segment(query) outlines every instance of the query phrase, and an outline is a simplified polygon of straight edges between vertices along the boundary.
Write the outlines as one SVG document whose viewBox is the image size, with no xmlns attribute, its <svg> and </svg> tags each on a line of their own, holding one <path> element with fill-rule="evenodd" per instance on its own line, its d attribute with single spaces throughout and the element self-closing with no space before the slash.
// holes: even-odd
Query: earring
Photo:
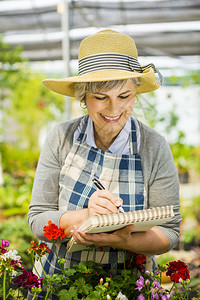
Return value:
<svg viewBox="0 0 200 300">
<path fill-rule="evenodd" d="M 80 106 L 82 109 L 86 109 L 86 107 L 87 107 L 84 99 L 83 98 L 80 102 Z"/>
<path fill-rule="evenodd" d="M 137 95 L 135 96 L 137 100 L 135 103 L 135 105 L 138 103 L 139 99 Z"/>
</svg>

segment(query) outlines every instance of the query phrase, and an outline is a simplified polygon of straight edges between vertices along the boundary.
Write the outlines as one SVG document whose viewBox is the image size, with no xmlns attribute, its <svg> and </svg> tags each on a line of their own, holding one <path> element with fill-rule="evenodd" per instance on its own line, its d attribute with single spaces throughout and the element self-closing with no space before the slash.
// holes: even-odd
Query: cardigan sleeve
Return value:
<svg viewBox="0 0 200 300">
<path fill-rule="evenodd" d="M 164 143 L 160 150 L 159 162 L 158 164 L 156 173 L 154 179 L 149 188 L 149 199 L 150 207 L 159 206 L 170 205 L 174 205 L 174 216 L 171 221 L 157 227 L 161 229 L 165 234 L 169 240 L 170 244 L 169 250 L 176 246 L 179 237 L 180 229 L 181 217 L 179 209 L 180 209 L 179 196 L 179 184 L 177 172 L 168 144 Z"/>
<path fill-rule="evenodd" d="M 29 207 L 28 220 L 29 225 L 32 231 L 37 238 L 41 240 L 46 240 L 44 236 L 43 227 L 47 225 L 49 220 L 50 220 L 59 227 L 60 218 L 64 212 L 64 211 L 59 210 L 58 206 L 59 192 L 59 180 L 60 172 L 64 163 L 65 159 L 71 148 L 73 143 L 73 135 L 80 121 L 81 118 L 67 122 L 64 122 L 56 125 L 47 135 L 44 145 L 41 152 L 36 171 L 32 192 L 31 198 L 31 202 Z"/>
<path fill-rule="evenodd" d="M 30 227 L 32 231 L 37 238 L 41 240 L 45 240 L 43 233 L 43 227 L 48 224 L 49 219 L 59 227 L 59 220 L 61 216 L 64 212 L 58 210 L 58 202 L 59 180 L 60 168 L 61 168 L 59 160 L 59 136 L 56 128 L 55 128 L 49 132 L 47 136 L 42 150 L 40 156 L 38 163 L 33 186 L 30 207 L 29 205 L 28 222 Z"/>
<path fill-rule="evenodd" d="M 151 129 L 147 129 L 148 132 L 144 133 L 143 131 L 143 141 L 144 143 L 140 146 L 143 147 L 142 155 L 143 157 L 142 159 L 144 168 L 143 168 L 146 190 L 147 188 L 148 201 L 148 205 L 150 208 L 153 207 L 172 205 L 174 206 L 174 216 L 172 220 L 160 226 L 156 226 L 161 230 L 162 230 L 167 237 L 170 245 L 169 250 L 176 246 L 179 237 L 181 218 L 180 212 L 179 189 L 179 183 L 177 171 L 170 148 L 164 137 L 163 137 Z"/>
</svg>

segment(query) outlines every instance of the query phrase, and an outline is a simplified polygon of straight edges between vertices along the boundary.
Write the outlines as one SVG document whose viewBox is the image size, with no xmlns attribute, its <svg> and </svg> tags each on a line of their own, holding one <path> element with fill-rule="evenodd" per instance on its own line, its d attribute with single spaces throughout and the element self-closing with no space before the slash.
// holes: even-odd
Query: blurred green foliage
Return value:
<svg viewBox="0 0 200 300">
<path fill-rule="evenodd" d="M 175 103 L 171 108 L 171 109 L 161 114 L 157 113 L 156 106 L 155 93 L 150 93 L 152 100 L 149 104 L 149 109 L 145 109 L 146 117 L 149 126 L 156 129 L 158 125 L 162 125 L 164 132 L 165 136 L 176 133 L 173 143 L 170 143 L 170 147 L 172 152 L 175 164 L 180 175 L 187 173 L 189 174 L 191 170 L 200 179 L 200 146 L 189 145 L 185 143 L 185 133 L 178 129 L 180 118 L 177 112 L 177 107 Z M 200 71 L 194 71 L 185 76 L 181 77 L 173 76 L 169 77 L 166 81 L 166 83 L 175 85 L 179 85 L 183 87 L 194 86 L 199 86 L 200 80 Z"/>
<path fill-rule="evenodd" d="M 12 49 L 10 45 L 6 44 L 2 41 L 2 38 L 0 38 L 0 80 L 1 100 L 4 95 L 5 90 L 14 88 L 18 82 L 19 78 L 19 76 L 23 76 L 26 74 L 23 74 L 22 70 L 21 63 L 27 61 L 21 56 L 22 48 L 19 46 L 13 49 Z"/>
<path fill-rule="evenodd" d="M 12 244 L 13 249 L 17 249 L 27 265 L 30 265 L 30 259 L 25 252 L 30 246 L 30 242 L 34 237 L 28 225 L 26 217 L 30 200 L 33 181 L 40 151 L 38 139 L 41 130 L 49 123 L 62 120 L 65 104 L 63 96 L 51 92 L 42 85 L 42 81 L 46 75 L 31 70 L 29 62 L 22 57 L 22 47 L 12 48 L 0 40 L 0 137 L 0 151 L 4 182 L 0 189 L 0 237 L 6 239 Z"/>
<path fill-rule="evenodd" d="M 195 245 L 199 245 L 200 243 L 200 195 L 199 195 L 185 201 L 186 200 L 180 202 L 182 202 L 181 208 L 182 222 L 183 231 L 182 229 L 181 238 L 182 242 L 189 244 L 190 243 L 194 243 Z"/>
<path fill-rule="evenodd" d="M 192 160 L 191 153 L 192 149 L 196 147 L 188 145 L 183 142 L 184 138 L 184 133 L 181 131 L 179 131 L 177 141 L 173 144 L 170 145 L 171 150 L 173 154 L 173 156 L 178 172 L 181 173 L 188 171 L 191 166 L 191 158 Z"/>
<path fill-rule="evenodd" d="M 188 72 L 188 74 L 184 76 L 179 77 L 177 76 L 173 76 L 169 77 L 167 81 L 171 84 L 175 85 L 179 85 L 183 87 L 187 87 L 193 85 L 198 85 L 199 87 L 200 81 L 200 71 L 196 70 L 194 71 Z"/>
<path fill-rule="evenodd" d="M 53 93 L 41 85 L 41 81 L 46 76 L 32 72 L 26 67 L 21 66 L 20 70 L 15 75 L 17 78 L 17 84 L 11 88 L 5 85 L 2 90 L 0 101 L 2 116 L 1 130 L 2 140 L 0 144 L 0 150 L 2 154 L 2 161 L 4 170 L 12 172 L 23 169 L 25 170 L 35 166 L 40 150 L 38 144 L 38 138 L 40 130 L 49 122 L 53 121 L 61 117 L 64 110 L 64 97 Z M 23 71 L 26 76 L 20 76 Z"/>
<path fill-rule="evenodd" d="M 0 126 L 1 139 L 0 146 L 0 151 L 2 155 L 2 163 L 4 172 L 8 172 L 16 177 L 18 171 L 20 178 L 27 171 L 36 167 L 37 162 L 40 150 L 38 143 L 38 138 L 40 131 L 45 125 L 62 117 L 64 110 L 64 97 L 55 93 L 51 92 L 43 86 L 41 82 L 46 76 L 31 70 L 28 63 L 22 58 L 21 53 L 22 49 L 19 47 L 12 49 L 9 45 L 5 44 L 0 40 L 0 99 L 0 109 L 2 114 Z"/>
<path fill-rule="evenodd" d="M 22 259 L 23 263 L 23 265 L 27 267 L 28 268 L 32 268 L 32 264 L 30 255 L 27 254 L 27 249 L 31 246 L 31 242 L 32 240 L 36 240 L 33 235 L 28 225 L 26 217 L 21 217 L 17 216 L 19 217 L 12 217 L 6 220 L 3 221 L 5 222 L 0 222 L 0 237 L 10 242 L 10 249 L 17 250 Z"/>
<path fill-rule="evenodd" d="M 4 182 L 3 186 L 0 186 L 0 199 L 3 199 L 0 203 L 0 212 L 1 216 L 6 217 L 18 215 L 26 215 L 28 211 L 28 208 L 30 201 L 32 187 L 35 173 L 33 170 L 30 170 L 26 172 L 25 176 L 16 178 L 11 175 L 7 173 L 5 173 L 4 178 Z"/>
<path fill-rule="evenodd" d="M 166 253 L 161 255 L 156 256 L 156 261 L 157 265 L 164 266 L 165 266 L 176 259 L 175 258 L 171 253 Z"/>
<path fill-rule="evenodd" d="M 193 244 L 193 246 L 198 244 L 198 241 L 200 241 L 199 234 L 199 230 L 195 227 L 194 227 L 189 230 L 184 230 L 183 234 L 181 239 L 183 243 L 188 244 Z"/>
</svg>

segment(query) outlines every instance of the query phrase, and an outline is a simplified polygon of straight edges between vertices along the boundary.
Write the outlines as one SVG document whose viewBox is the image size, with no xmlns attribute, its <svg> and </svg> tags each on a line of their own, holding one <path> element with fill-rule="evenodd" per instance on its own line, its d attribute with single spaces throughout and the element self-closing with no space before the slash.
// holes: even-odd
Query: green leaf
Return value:
<svg viewBox="0 0 200 300">
<path fill-rule="evenodd" d="M 0 281 L 1 285 L 0 283 L 0 298 L 4 299 L 3 298 L 3 283 L 4 282 Z"/>
<path fill-rule="evenodd" d="M 79 271 L 81 273 L 85 273 L 86 272 L 90 273 L 94 270 L 92 268 L 88 268 L 86 264 L 83 263 L 85 262 L 80 262 L 77 266 L 76 268 L 78 272 Z"/>
<path fill-rule="evenodd" d="M 74 283 L 75 286 L 77 286 L 77 290 L 79 294 L 83 294 L 88 295 L 93 289 L 91 285 L 87 284 L 86 285 L 85 279 L 81 277 L 82 278 L 78 278 Z"/>
<path fill-rule="evenodd" d="M 72 276 L 77 272 L 75 271 L 77 270 L 68 268 L 66 269 L 65 270 L 65 275 L 69 277 Z"/>
<path fill-rule="evenodd" d="M 105 299 L 107 298 L 102 298 L 102 292 L 100 291 L 93 291 L 91 294 L 86 297 L 86 300 L 96 300 Z"/>
<path fill-rule="evenodd" d="M 64 289 L 59 292 L 58 295 L 58 296 L 60 300 L 70 300 L 74 299 L 72 300 L 78 299 L 77 296 L 77 288 L 73 286 L 68 290 Z"/>
</svg>

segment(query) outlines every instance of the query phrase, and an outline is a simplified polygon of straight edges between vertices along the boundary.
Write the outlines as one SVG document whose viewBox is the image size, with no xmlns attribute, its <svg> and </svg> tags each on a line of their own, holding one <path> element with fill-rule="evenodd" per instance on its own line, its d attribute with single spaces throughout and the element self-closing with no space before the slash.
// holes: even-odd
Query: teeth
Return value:
<svg viewBox="0 0 200 300">
<path fill-rule="evenodd" d="M 101 114 L 104 118 L 110 120 L 114 120 L 118 119 L 120 115 L 117 116 L 112 118 L 113 117 L 107 117 Z"/>
</svg>

